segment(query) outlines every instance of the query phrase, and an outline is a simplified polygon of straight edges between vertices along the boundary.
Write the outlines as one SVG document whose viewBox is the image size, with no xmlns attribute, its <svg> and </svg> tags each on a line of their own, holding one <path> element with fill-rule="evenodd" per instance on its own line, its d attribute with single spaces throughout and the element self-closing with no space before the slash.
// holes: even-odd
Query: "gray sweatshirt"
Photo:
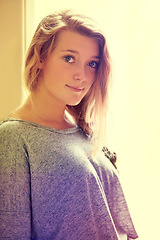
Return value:
<svg viewBox="0 0 160 240">
<path fill-rule="evenodd" d="M 58 130 L 31 122 L 12 119 L 7 119 L 0 124 L 0 239 L 25 240 L 108 240 L 120 240 L 122 235 L 125 239 L 136 239 L 137 235 L 131 219 L 119 178 L 117 171 L 105 156 L 103 152 L 98 153 L 95 161 L 88 157 L 90 152 L 90 140 L 78 126 L 64 130 Z"/>
</svg>

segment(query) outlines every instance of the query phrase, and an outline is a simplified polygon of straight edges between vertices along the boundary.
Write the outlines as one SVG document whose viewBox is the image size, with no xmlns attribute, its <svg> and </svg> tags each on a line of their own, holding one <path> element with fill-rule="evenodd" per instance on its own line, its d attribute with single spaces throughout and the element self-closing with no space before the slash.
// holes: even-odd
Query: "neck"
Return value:
<svg viewBox="0 0 160 240">
<path fill-rule="evenodd" d="M 59 104 L 45 96 L 40 96 L 40 94 L 38 93 L 31 93 L 31 94 L 26 101 L 22 107 L 20 107 L 12 117 L 16 117 L 21 119 L 24 120 L 35 122 L 39 124 L 55 128 L 56 129 L 64 129 L 68 128 L 73 127 L 74 124 L 69 121 L 66 117 L 65 110 L 66 106 L 62 104 L 59 103 Z"/>
<path fill-rule="evenodd" d="M 27 101 L 28 105 L 29 107 L 30 105 L 30 109 L 36 117 L 45 122 L 58 122 L 60 123 L 64 121 L 64 117 L 65 111 L 66 106 L 61 104 L 56 103 L 53 99 L 50 99 L 44 96 L 45 97 L 39 96 L 38 92 L 37 94 L 34 93 L 30 95 Z"/>
</svg>

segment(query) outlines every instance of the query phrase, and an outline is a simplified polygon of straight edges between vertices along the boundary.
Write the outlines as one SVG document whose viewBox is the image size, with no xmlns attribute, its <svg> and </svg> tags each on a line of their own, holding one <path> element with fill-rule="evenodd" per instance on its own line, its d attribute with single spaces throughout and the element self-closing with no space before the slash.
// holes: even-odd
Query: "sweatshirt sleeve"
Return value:
<svg viewBox="0 0 160 240">
<path fill-rule="evenodd" d="M 10 239 L 14 240 L 21 239 L 31 239 L 31 215 L 30 192 L 30 174 L 27 153 L 25 145 L 22 136 L 18 134 L 18 130 L 11 126 L 6 126 L 2 124 L 0 127 L 0 239 Z"/>
</svg>

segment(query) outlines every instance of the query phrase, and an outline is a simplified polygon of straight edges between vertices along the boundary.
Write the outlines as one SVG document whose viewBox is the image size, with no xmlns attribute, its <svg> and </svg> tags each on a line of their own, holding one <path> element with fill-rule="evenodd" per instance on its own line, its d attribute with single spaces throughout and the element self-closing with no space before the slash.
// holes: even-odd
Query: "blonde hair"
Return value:
<svg viewBox="0 0 160 240">
<path fill-rule="evenodd" d="M 70 11 L 65 11 L 53 14 L 47 16 L 41 21 L 36 30 L 27 53 L 25 64 L 25 81 L 27 88 L 30 92 L 34 91 L 36 89 L 41 71 L 38 67 L 39 63 L 42 59 L 46 59 L 49 55 L 54 49 L 56 45 L 58 35 L 61 31 L 66 30 L 70 30 L 92 38 L 96 39 L 98 43 L 100 52 L 100 61 L 97 73 L 96 79 L 91 87 L 89 91 L 79 104 L 75 106 L 66 106 L 67 111 L 76 119 L 76 123 L 80 126 L 85 133 L 90 136 L 94 144 L 94 149 L 96 149 L 103 144 L 101 144 L 103 140 L 104 136 L 106 132 L 106 122 L 107 98 L 107 94 L 108 82 L 110 74 L 110 59 L 106 43 L 105 37 L 99 29 L 95 27 L 95 23 L 89 18 L 78 14 L 74 14 Z"/>
</svg>

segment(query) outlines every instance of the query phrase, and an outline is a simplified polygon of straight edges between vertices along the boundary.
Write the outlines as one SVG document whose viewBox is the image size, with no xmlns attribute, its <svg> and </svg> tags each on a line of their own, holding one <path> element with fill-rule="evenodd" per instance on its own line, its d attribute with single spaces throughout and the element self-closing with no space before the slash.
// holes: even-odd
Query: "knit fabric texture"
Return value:
<svg viewBox="0 0 160 240">
<path fill-rule="evenodd" d="M 58 130 L 31 122 L 13 119 L 7 119 L 0 124 L 0 239 L 24 240 L 112 240 L 119 240 L 121 235 L 126 239 L 137 239 L 137 234 L 133 225 L 122 188 L 118 173 L 108 158 L 105 157 L 103 152 L 98 153 L 95 161 L 88 157 L 91 149 L 89 137 L 77 126 L 69 129 L 62 130 Z"/>
</svg>

